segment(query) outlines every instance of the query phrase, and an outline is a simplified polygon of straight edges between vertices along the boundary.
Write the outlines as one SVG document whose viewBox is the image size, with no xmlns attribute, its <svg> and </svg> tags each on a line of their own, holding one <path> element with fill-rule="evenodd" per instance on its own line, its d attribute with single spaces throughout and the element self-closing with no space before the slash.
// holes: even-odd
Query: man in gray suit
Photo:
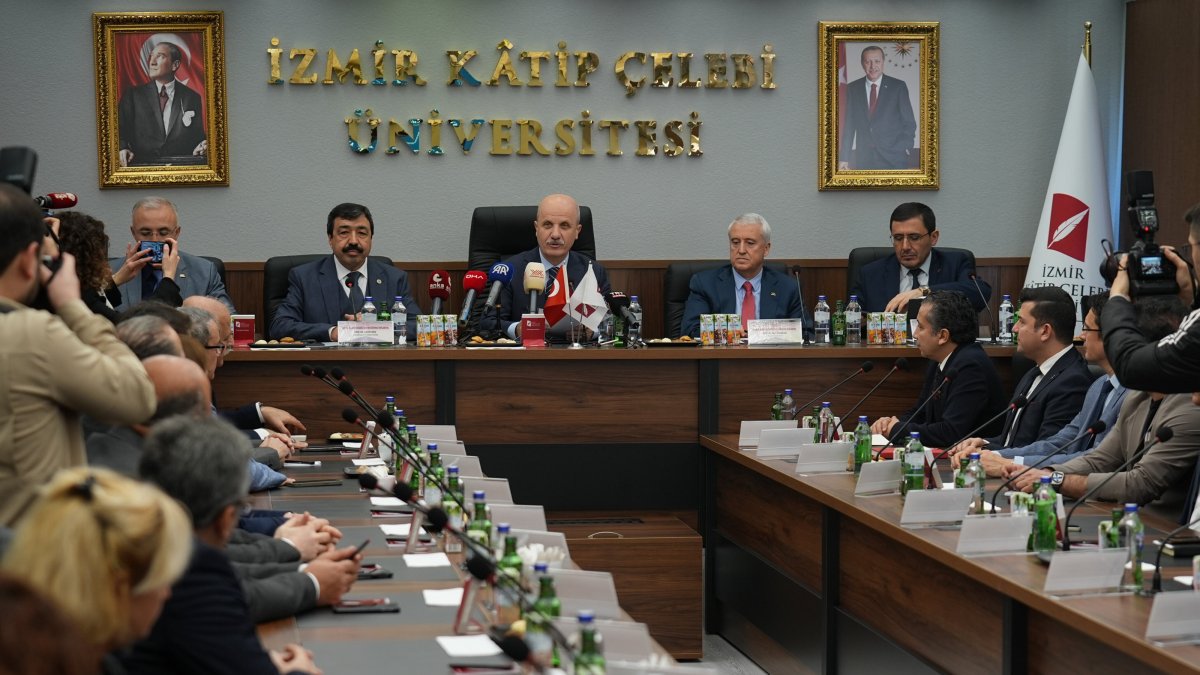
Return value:
<svg viewBox="0 0 1200 675">
<path fill-rule="evenodd" d="M 132 212 L 131 231 L 134 241 L 127 246 L 125 258 L 110 258 L 110 267 L 114 270 L 113 279 L 119 286 L 123 308 L 131 307 L 151 295 L 165 276 L 171 273 L 170 267 L 149 263 L 151 252 L 147 250 L 138 251 L 139 242 L 161 242 L 165 244 L 164 257 L 175 251 L 179 257 L 173 279 L 179 287 L 182 298 L 197 295 L 209 296 L 221 301 L 235 314 L 235 309 L 214 264 L 206 259 L 179 250 L 178 240 L 181 228 L 178 222 L 178 211 L 174 204 L 162 197 L 146 197 L 135 203 Z"/>
</svg>

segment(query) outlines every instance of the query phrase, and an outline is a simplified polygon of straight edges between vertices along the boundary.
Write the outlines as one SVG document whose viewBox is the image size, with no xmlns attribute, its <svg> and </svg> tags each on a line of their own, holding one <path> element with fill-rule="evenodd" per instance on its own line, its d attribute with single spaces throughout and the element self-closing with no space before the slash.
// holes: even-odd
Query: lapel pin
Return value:
<svg viewBox="0 0 1200 675">
<path fill-rule="evenodd" d="M 773 291 L 769 293 L 771 297 L 775 297 L 776 296 L 776 292 Z"/>
<path fill-rule="evenodd" d="M 186 278 L 186 274 L 184 273 L 180 273 L 177 275 L 181 278 Z"/>
<path fill-rule="evenodd" d="M 376 279 L 376 283 L 377 285 L 381 285 L 382 284 L 382 280 L 380 279 Z"/>
</svg>

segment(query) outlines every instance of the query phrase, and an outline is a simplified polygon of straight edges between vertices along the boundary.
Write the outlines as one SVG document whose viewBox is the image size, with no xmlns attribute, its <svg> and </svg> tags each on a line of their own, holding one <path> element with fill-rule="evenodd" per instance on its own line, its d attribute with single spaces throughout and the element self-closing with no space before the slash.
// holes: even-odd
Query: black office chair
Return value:
<svg viewBox="0 0 1200 675">
<path fill-rule="evenodd" d="M 223 260 L 219 258 L 210 256 L 200 256 L 204 259 L 212 262 L 215 266 L 222 283 L 228 289 L 225 266 Z"/>
<path fill-rule="evenodd" d="M 689 290 L 690 280 L 694 274 L 728 265 L 729 261 L 683 261 L 669 264 L 664 277 L 663 296 L 663 309 L 664 329 L 666 336 L 675 339 L 681 336 L 682 321 Z M 786 275 L 786 266 L 782 263 L 765 263 L 769 267 L 774 269 Z"/>
<path fill-rule="evenodd" d="M 890 247 L 859 247 L 851 250 L 848 257 L 846 293 L 851 293 L 860 270 L 865 266 L 880 259 L 894 255 L 894 249 Z M 971 268 L 975 267 L 975 256 L 970 250 L 950 247 L 937 247 L 944 252 L 957 252 L 967 255 L 971 263 Z"/>
<path fill-rule="evenodd" d="M 506 258 L 531 249 L 537 246 L 534 224 L 537 213 L 537 206 L 493 206 L 476 208 L 472 214 L 469 242 L 468 269 L 488 271 L 492 265 Z M 592 216 L 589 206 L 580 206 L 580 222 L 583 229 L 571 249 L 593 259 L 597 258 Z"/>
<path fill-rule="evenodd" d="M 261 332 L 265 335 L 269 332 L 271 323 L 277 308 L 286 298 L 288 290 L 288 275 L 292 268 L 332 254 L 306 254 L 270 257 L 264 265 L 263 280 L 263 302 L 265 326 Z M 381 256 L 370 256 L 370 261 L 390 266 L 394 265 L 393 261 L 389 258 Z"/>
</svg>

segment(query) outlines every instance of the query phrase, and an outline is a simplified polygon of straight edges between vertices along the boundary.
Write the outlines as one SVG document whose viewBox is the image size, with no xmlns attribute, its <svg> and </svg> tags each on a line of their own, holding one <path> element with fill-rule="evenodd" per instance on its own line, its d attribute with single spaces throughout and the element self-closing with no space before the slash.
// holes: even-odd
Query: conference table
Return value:
<svg viewBox="0 0 1200 675">
<path fill-rule="evenodd" d="M 742 419 L 767 419 L 774 394 L 790 387 L 799 405 L 857 371 L 865 360 L 873 362 L 873 370 L 854 377 L 827 397 L 836 413 L 846 412 L 901 358 L 908 360 L 908 370 L 897 371 L 857 411 L 873 419 L 911 408 L 922 385 L 927 363 L 912 345 L 810 346 L 735 346 L 713 347 L 671 345 L 633 349 L 547 347 L 543 348 L 333 348 L 252 350 L 242 347 L 228 354 L 213 383 L 217 402 L 224 406 L 259 401 L 288 410 L 306 423 L 310 435 L 318 436 L 345 429 L 340 412 L 349 403 L 341 393 L 299 373 L 301 364 L 342 369 L 358 391 L 381 408 L 385 395 L 393 395 L 410 420 L 428 424 L 453 424 L 489 474 L 508 477 L 514 490 L 548 509 L 670 511 L 694 527 L 703 492 L 700 434 L 735 433 Z M 1008 391 L 1013 386 L 1012 346 L 985 345 Z"/>
<path fill-rule="evenodd" d="M 949 672 L 954 673 L 1162 673 L 1200 672 L 1200 646 L 1158 647 L 1144 639 L 1152 599 L 1128 593 L 1056 598 L 1043 592 L 1047 568 L 1028 553 L 963 557 L 956 552 L 957 530 L 901 528 L 899 495 L 855 497 L 855 477 L 849 472 L 800 475 L 792 462 L 757 457 L 754 451 L 738 450 L 738 434 L 702 435 L 707 503 L 702 512 L 706 551 L 706 620 L 709 632 L 719 633 L 771 673 Z M 1146 551 L 1154 551 L 1149 542 L 1175 525 L 1147 516 Z M 1100 516 L 1109 512 L 1089 503 L 1079 509 Z M 1190 567 L 1170 567 L 1165 575 L 1190 574 Z"/>
</svg>

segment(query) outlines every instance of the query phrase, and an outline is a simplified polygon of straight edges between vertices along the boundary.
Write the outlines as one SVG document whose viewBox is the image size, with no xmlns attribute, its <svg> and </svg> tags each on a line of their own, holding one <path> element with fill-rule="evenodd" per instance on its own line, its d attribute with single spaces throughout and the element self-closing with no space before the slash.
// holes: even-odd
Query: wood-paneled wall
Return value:
<svg viewBox="0 0 1200 675">
<path fill-rule="evenodd" d="M 1196 41 L 1196 30 L 1200 23 L 1200 4 L 1192 0 L 1138 0 L 1126 4 L 1123 149 L 1123 173 L 1133 170 L 1153 170 L 1160 226 L 1157 242 L 1169 244 L 1185 244 L 1187 239 L 1187 226 L 1182 217 L 1188 208 L 1200 201 L 1200 76 L 1200 41 Z M 1123 246 L 1128 246 L 1130 237 L 1128 222 L 1122 214 L 1121 235 Z"/>
<path fill-rule="evenodd" d="M 614 289 L 638 295 L 644 310 L 644 336 L 663 337 L 663 280 L 667 266 L 674 261 L 660 260 L 628 260 L 624 261 L 603 261 Z M 847 298 L 846 259 L 794 259 L 781 262 L 802 267 L 801 278 L 805 291 L 805 302 L 813 305 L 819 292 L 833 298 Z M 226 262 L 228 290 L 239 312 L 263 317 L 262 276 L 263 262 Z M 1024 281 L 1028 258 L 978 258 L 976 273 L 993 287 L 993 308 L 1002 293 L 1018 294 Z M 429 273 L 436 269 L 447 270 L 454 281 L 447 312 L 454 313 L 460 309 L 464 293 L 460 283 L 467 266 L 462 262 L 405 262 L 398 265 L 408 273 L 414 294 L 425 309 L 430 309 L 425 291 Z"/>
</svg>

